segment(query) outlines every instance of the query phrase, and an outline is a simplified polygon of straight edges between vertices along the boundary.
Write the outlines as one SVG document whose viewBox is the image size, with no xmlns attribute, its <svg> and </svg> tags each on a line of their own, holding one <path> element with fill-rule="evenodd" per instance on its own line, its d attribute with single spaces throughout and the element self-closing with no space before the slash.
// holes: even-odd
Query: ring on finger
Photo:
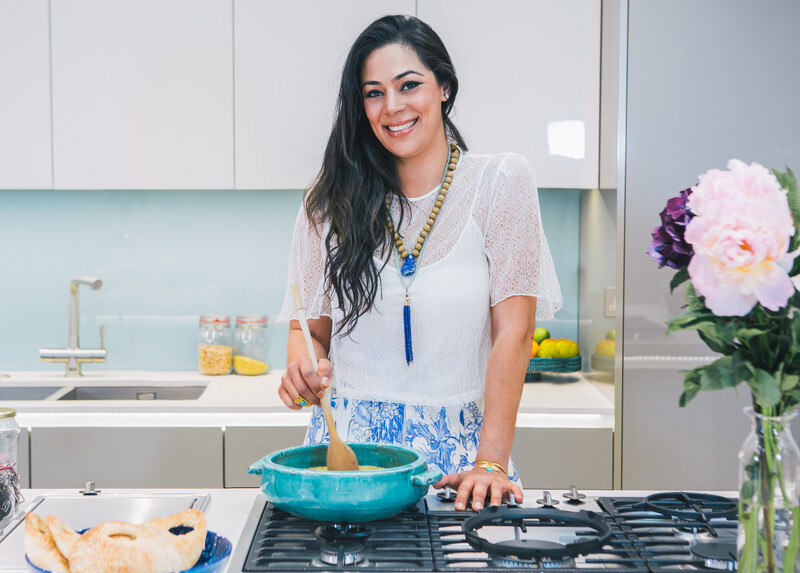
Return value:
<svg viewBox="0 0 800 573">
<path fill-rule="evenodd" d="M 294 403 L 302 407 L 307 407 L 311 406 L 311 402 L 307 399 L 301 395 L 297 395 L 299 397 L 295 398 Z"/>
</svg>

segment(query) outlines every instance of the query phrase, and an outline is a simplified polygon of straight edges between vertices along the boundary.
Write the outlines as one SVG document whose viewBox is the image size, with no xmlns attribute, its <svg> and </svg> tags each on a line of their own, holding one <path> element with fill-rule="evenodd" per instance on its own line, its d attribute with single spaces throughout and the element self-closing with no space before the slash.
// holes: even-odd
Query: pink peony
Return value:
<svg viewBox="0 0 800 573">
<path fill-rule="evenodd" d="M 789 241 L 794 229 L 785 191 L 780 186 L 775 177 L 761 165 L 754 163 L 749 166 L 737 160 L 731 160 L 728 165 L 730 171 L 712 170 L 701 176 L 689 199 L 689 207 L 696 215 L 686 227 L 685 240 L 693 246 L 694 255 L 687 268 L 696 291 L 705 298 L 706 305 L 714 314 L 722 316 L 744 316 L 758 303 L 774 312 L 786 305 L 795 288 L 788 274 L 795 255 L 788 253 Z"/>
<path fill-rule="evenodd" d="M 688 203 L 689 210 L 696 216 L 714 216 L 727 205 L 729 200 L 740 201 L 749 201 L 762 205 L 773 205 L 781 208 L 787 220 L 778 222 L 792 224 L 791 214 L 788 209 L 785 190 L 781 187 L 774 174 L 758 163 L 746 164 L 740 160 L 732 159 L 728 163 L 728 171 L 713 169 L 698 177 L 699 183 L 693 188 Z"/>
</svg>

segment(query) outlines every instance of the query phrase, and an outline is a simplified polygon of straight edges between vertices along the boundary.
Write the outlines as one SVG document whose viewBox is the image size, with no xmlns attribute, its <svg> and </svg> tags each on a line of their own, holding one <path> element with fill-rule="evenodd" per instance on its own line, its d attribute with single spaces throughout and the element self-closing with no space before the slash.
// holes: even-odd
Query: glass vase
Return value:
<svg viewBox="0 0 800 573">
<path fill-rule="evenodd" d="M 790 425 L 797 412 L 793 411 L 779 416 L 767 416 L 749 407 L 744 412 L 751 418 L 752 430 L 745 440 L 739 454 L 740 463 L 739 482 L 739 522 L 737 535 L 738 573 L 800 573 L 800 561 L 797 556 L 800 543 L 800 452 L 791 432 Z"/>
</svg>

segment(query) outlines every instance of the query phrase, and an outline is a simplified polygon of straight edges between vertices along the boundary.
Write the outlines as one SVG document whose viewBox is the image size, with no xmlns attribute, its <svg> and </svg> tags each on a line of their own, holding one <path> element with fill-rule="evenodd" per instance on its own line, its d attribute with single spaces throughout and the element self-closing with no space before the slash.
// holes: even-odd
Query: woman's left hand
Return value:
<svg viewBox="0 0 800 573">
<path fill-rule="evenodd" d="M 433 486 L 440 489 L 448 486 L 453 489 L 457 489 L 455 504 L 456 510 L 464 510 L 470 497 L 472 498 L 472 510 L 477 511 L 483 508 L 485 500 L 489 497 L 488 505 L 500 505 L 503 501 L 513 495 L 517 503 L 521 503 L 523 499 L 523 493 L 521 488 L 510 481 L 506 475 L 498 471 L 489 472 L 479 467 L 475 467 L 470 470 L 451 475 L 446 475 Z"/>
</svg>

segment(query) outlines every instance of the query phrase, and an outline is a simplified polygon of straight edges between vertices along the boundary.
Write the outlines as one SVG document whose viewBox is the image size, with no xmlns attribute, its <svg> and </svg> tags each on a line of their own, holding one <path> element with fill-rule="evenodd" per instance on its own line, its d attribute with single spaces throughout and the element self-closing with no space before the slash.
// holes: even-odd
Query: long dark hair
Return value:
<svg viewBox="0 0 800 573">
<path fill-rule="evenodd" d="M 446 138 L 466 150 L 463 139 L 449 117 L 458 91 L 458 82 L 453 64 L 441 39 L 429 25 L 412 16 L 390 15 L 374 21 L 358 37 L 351 48 L 344 65 L 333 125 L 320 172 L 308 191 L 305 204 L 309 220 L 320 230 L 322 220 L 331 223 L 325 239 L 327 255 L 325 271 L 326 284 L 344 316 L 336 331 L 347 335 L 352 332 L 359 317 L 372 307 L 379 287 L 381 270 L 388 262 L 392 244 L 387 231 L 386 218 L 388 214 L 385 199 L 388 193 L 395 192 L 402 198 L 400 222 L 407 204 L 400 190 L 394 156 L 383 147 L 372 131 L 364 110 L 361 86 L 361 74 L 365 61 L 374 50 L 395 43 L 410 47 L 425 66 L 432 71 L 438 84 L 446 87 L 450 97 L 441 104 Z M 373 257 L 377 251 L 387 256 L 379 269 Z"/>
</svg>

